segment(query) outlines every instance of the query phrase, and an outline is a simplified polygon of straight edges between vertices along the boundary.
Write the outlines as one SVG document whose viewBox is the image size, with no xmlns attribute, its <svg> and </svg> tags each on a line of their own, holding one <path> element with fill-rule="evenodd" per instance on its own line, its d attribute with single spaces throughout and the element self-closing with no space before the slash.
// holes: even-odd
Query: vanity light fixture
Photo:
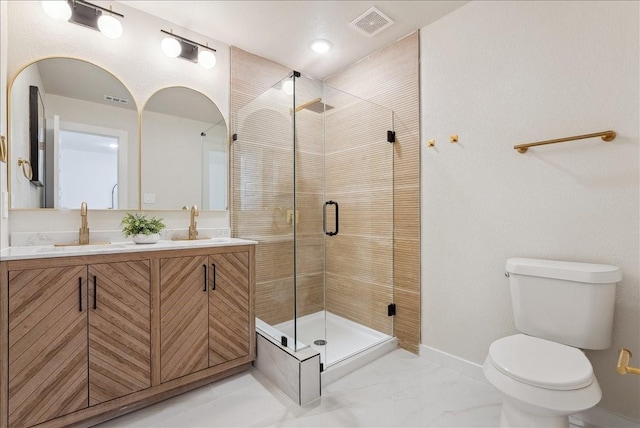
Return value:
<svg viewBox="0 0 640 428">
<path fill-rule="evenodd" d="M 309 45 L 310 49 L 317 53 L 325 53 L 332 49 L 332 44 L 328 40 L 322 39 L 317 39 L 312 41 Z"/>
<path fill-rule="evenodd" d="M 200 64 L 204 69 L 212 69 L 216 64 L 216 58 L 213 52 L 218 52 L 213 48 L 193 41 L 177 35 L 172 32 L 161 30 L 162 33 L 166 35 L 161 42 L 161 48 L 165 55 L 173 58 L 178 57 Z"/>
<path fill-rule="evenodd" d="M 113 39 L 119 38 L 123 32 L 123 28 L 121 23 L 114 15 L 124 19 L 124 15 L 114 12 L 111 8 L 107 9 L 83 0 L 42 0 L 42 6 L 46 13 L 53 19 L 66 21 L 97 30 L 107 37 Z"/>
</svg>

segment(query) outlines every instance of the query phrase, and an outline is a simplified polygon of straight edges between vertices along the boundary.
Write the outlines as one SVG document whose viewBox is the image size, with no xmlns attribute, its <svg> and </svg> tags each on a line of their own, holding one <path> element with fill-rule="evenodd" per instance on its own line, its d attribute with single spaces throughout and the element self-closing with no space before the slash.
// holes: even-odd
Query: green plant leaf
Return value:
<svg viewBox="0 0 640 428">
<path fill-rule="evenodd" d="M 162 219 L 154 217 L 148 218 L 146 214 L 142 213 L 130 214 L 132 213 L 127 213 L 121 222 L 121 226 L 123 226 L 122 231 L 125 237 L 127 237 L 139 234 L 149 235 L 159 233 L 166 227 Z"/>
</svg>

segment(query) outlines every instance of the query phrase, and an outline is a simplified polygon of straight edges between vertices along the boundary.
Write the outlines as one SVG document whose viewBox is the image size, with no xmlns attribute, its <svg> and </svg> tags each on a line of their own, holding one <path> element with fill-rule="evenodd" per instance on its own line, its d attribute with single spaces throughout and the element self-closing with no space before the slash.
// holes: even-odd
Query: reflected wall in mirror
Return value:
<svg viewBox="0 0 640 428">
<path fill-rule="evenodd" d="M 136 209 L 138 205 L 138 111 L 130 93 L 118 79 L 103 69 L 85 61 L 68 58 L 48 58 L 30 64 L 19 73 L 11 85 L 10 96 L 10 147 L 11 159 L 30 158 L 29 117 L 29 100 L 30 86 L 37 87 L 44 105 L 46 133 L 44 146 L 39 152 L 43 187 L 38 187 L 25 178 L 17 168 L 12 168 L 10 180 L 10 190 L 12 194 L 12 208 L 45 208 L 78 209 L 84 200 L 91 209 Z"/>
<path fill-rule="evenodd" d="M 156 92 L 146 104 L 142 116 L 141 131 L 141 177 L 142 209 L 179 209 L 196 204 L 201 210 L 227 210 L 228 131 L 223 116 L 215 104 L 206 96 L 194 90 L 183 87 L 169 87 Z"/>
</svg>

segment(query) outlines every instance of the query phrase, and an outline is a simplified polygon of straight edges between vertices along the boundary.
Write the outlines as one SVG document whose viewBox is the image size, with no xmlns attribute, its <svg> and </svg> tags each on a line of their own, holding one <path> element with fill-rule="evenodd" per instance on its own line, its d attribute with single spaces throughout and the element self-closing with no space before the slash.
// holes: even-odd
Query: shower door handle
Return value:
<svg viewBox="0 0 640 428">
<path fill-rule="evenodd" d="M 329 236 L 334 236 L 338 234 L 339 230 L 339 207 L 337 202 L 331 200 L 324 202 L 323 211 L 323 229 L 325 234 Z M 327 205 L 335 205 L 335 227 L 334 231 L 327 231 L 327 227 L 326 223 L 327 217 Z"/>
</svg>

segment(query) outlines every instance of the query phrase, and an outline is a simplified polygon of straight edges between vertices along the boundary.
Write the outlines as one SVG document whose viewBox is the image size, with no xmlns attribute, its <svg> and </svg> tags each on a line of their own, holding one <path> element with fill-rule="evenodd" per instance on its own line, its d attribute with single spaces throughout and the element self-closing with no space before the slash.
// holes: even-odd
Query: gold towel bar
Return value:
<svg viewBox="0 0 640 428">
<path fill-rule="evenodd" d="M 539 146 L 543 145 L 559 143 L 577 140 L 597 137 L 601 137 L 604 142 L 609 142 L 615 139 L 616 135 L 614 131 L 610 130 L 601 132 L 576 136 L 544 141 L 529 143 L 525 144 L 515 145 L 514 148 L 516 150 L 520 153 L 525 153 L 529 147 Z"/>
<path fill-rule="evenodd" d="M 619 374 L 626 374 L 628 373 L 633 374 L 640 375 L 640 368 L 631 367 L 628 365 L 631 356 L 631 352 L 627 349 L 623 348 L 619 350 L 619 357 L 617 365 L 616 370 Z"/>
</svg>

